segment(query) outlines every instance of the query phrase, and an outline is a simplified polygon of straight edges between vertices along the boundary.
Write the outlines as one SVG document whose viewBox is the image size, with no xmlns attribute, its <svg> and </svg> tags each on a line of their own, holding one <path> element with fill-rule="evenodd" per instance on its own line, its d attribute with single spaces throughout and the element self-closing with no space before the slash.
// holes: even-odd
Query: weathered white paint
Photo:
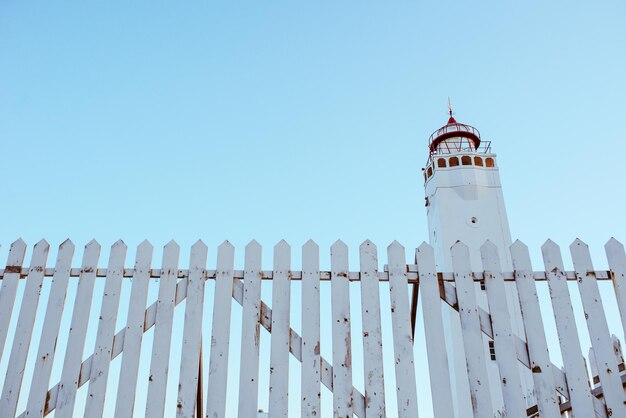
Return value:
<svg viewBox="0 0 626 418">
<path fill-rule="evenodd" d="M 450 375 L 446 372 L 435 372 L 449 370 L 447 351 L 442 349 L 445 345 L 445 341 L 441 306 L 440 293 L 433 248 L 426 243 L 422 243 L 416 251 L 415 260 L 419 268 L 419 280 L 425 336 L 428 360 L 430 381 L 432 394 L 434 415 L 438 417 L 454 417 Z"/>
<path fill-rule="evenodd" d="M 580 344 L 579 336 L 575 326 L 575 320 L 561 255 L 559 247 L 553 242 L 549 240 L 542 247 L 542 251 L 545 269 L 547 274 L 551 298 L 564 367 L 567 371 L 567 379 L 569 391 L 569 399 L 571 403 L 574 415 L 578 417 L 591 417 L 595 415 L 589 383 L 586 373 L 585 363 Z"/>
<path fill-rule="evenodd" d="M 76 295 L 64 363 L 55 404 L 56 409 L 55 417 L 64 418 L 72 418 L 74 408 L 76 391 L 78 387 L 81 369 L 81 362 L 93 293 L 96 269 L 101 247 L 96 241 L 92 240 L 85 247 L 80 278 Z"/>
<path fill-rule="evenodd" d="M 18 318 L 11 352 L 0 400 L 0 415 L 14 417 L 15 415 L 28 354 L 36 312 L 38 306 L 41 286 L 43 281 L 45 268 L 49 250 L 49 245 L 45 240 L 41 240 L 35 245 Z"/>
<path fill-rule="evenodd" d="M 230 245 L 224 245 L 218 249 L 214 304 L 209 372 L 206 406 L 206 418 L 220 418 L 225 417 L 227 383 L 227 376 L 229 357 L 229 348 L 230 332 L 233 284 L 234 248 Z"/>
<path fill-rule="evenodd" d="M 348 247 L 341 241 L 336 241 L 331 247 L 331 277 L 332 327 L 333 367 L 333 411 L 335 418 L 351 417 L 353 413 L 352 368 L 350 305 L 348 271 Z"/>
<path fill-rule="evenodd" d="M 598 375 L 602 386 L 608 414 L 610 416 L 626 417 L 626 401 L 612 342 L 597 282 L 594 275 L 592 262 L 588 247 L 582 240 L 576 239 L 570 247 L 573 262 L 578 280 L 577 280 L 588 329 L 598 369 Z"/>
<path fill-rule="evenodd" d="M 191 248 L 189 275 L 187 279 L 187 299 L 186 303 L 183 333 L 183 339 L 176 411 L 176 415 L 180 418 L 195 418 L 198 386 L 198 381 L 203 378 L 199 374 L 199 365 L 201 353 L 205 277 L 208 247 L 199 239 Z M 222 246 L 231 244 L 226 242 Z"/>
<path fill-rule="evenodd" d="M 124 353 L 121 366 L 115 411 L 115 418 L 132 418 L 133 414 L 140 356 L 143 333 L 145 332 L 144 323 L 149 281 L 149 275 L 153 251 L 153 246 L 145 239 L 137 248 L 135 260 L 135 265 L 127 318 L 127 323 L 124 329 L 123 348 Z"/>
<path fill-rule="evenodd" d="M 5 272 L 2 282 L 2 286 L 0 290 L 0 356 L 4 355 L 4 347 L 6 340 L 12 311 L 14 304 L 22 266 L 26 250 L 26 243 L 20 238 L 11 244 L 7 260 Z"/>
<path fill-rule="evenodd" d="M 64 308 L 71 264 L 75 246 L 70 240 L 66 240 L 59 247 L 52 283 L 47 305 L 38 352 L 35 362 L 33 377 L 28 395 L 28 401 L 25 413 L 26 417 L 41 417 L 44 413 L 47 392 L 56 349 L 57 337 L 59 331 L 62 313 Z"/>
<path fill-rule="evenodd" d="M 319 246 L 313 241 L 309 239 L 302 249 L 302 342 L 301 401 L 301 417 L 310 418 L 316 418 L 321 417 L 321 399 L 320 375 L 321 371 L 320 364 L 320 287 Z"/>
<path fill-rule="evenodd" d="M 103 412 L 114 336 L 122 282 L 122 277 L 127 249 L 127 247 L 121 240 L 112 245 L 108 266 L 103 301 L 99 318 L 95 347 L 92 357 L 90 379 L 84 417 L 86 418 L 102 418 Z"/>
<path fill-rule="evenodd" d="M 290 246 L 282 239 L 274 248 L 273 284 L 272 301 L 272 328 L 270 362 L 270 377 L 269 414 L 270 418 L 288 417 L 289 368 L 290 316 L 290 283 L 291 251 Z"/>
<path fill-rule="evenodd" d="M 418 418 L 416 379 L 413 349 L 413 343 L 410 319 L 410 310 L 408 297 L 409 293 L 406 272 L 406 262 L 405 249 L 395 240 L 387 249 L 388 258 L 391 307 L 391 317 L 392 321 L 397 394 L 398 417 L 403 418 Z"/>
<path fill-rule="evenodd" d="M 253 416 L 258 412 L 259 351 L 260 347 L 261 285 L 262 265 L 262 248 L 254 239 L 245 247 L 245 260 L 243 300 L 241 358 L 240 363 L 239 400 L 238 417 L 243 418 Z"/>
<path fill-rule="evenodd" d="M 528 249 L 521 241 L 516 241 L 511 247 L 511 255 L 515 273 L 515 277 L 522 315 L 526 333 L 529 358 L 534 384 L 535 396 L 541 418 L 557 418 L 561 417 L 556 386 L 554 380 L 554 371 L 560 369 L 554 368 L 550 360 L 547 342 L 535 283 L 532 277 L 533 273 Z"/>
<path fill-rule="evenodd" d="M 180 247 L 172 240 L 163 249 L 162 274 L 159 280 L 159 290 L 155 315 L 155 326 L 149 376 L 146 409 L 146 417 L 155 418 L 163 417 L 165 412 L 165 401 L 171 345 L 171 337 L 173 326 L 173 318 L 176 295 L 177 273 Z"/>
<path fill-rule="evenodd" d="M 469 249 L 465 244 L 458 242 L 451 247 L 452 261 L 455 277 L 460 320 L 466 357 L 466 363 L 469 382 L 473 413 L 475 418 L 489 417 L 493 414 L 490 390 L 485 360 L 485 353 L 483 347 L 480 322 L 470 262 Z"/>
<path fill-rule="evenodd" d="M 612 274 L 612 279 L 619 309 L 624 334 L 626 337 L 626 254 L 623 245 L 613 237 L 606 243 L 605 248 L 606 254 Z"/>
<path fill-rule="evenodd" d="M 497 247 L 492 242 L 488 241 L 481 247 L 481 253 L 485 279 L 485 283 L 492 323 L 494 338 L 494 347 L 500 374 L 500 383 L 503 395 L 506 417 L 511 418 L 526 418 L 526 403 L 522 390 L 513 332 L 511 327 L 510 310 L 508 306 L 498 251 Z"/>
<path fill-rule="evenodd" d="M 368 400 L 366 407 L 366 412 L 368 416 L 384 417 L 386 415 L 385 402 L 381 321 L 379 284 L 378 277 L 378 265 L 377 248 L 371 241 L 367 240 L 359 246 L 360 258 L 361 298 L 362 322 L 365 396 Z"/>
</svg>

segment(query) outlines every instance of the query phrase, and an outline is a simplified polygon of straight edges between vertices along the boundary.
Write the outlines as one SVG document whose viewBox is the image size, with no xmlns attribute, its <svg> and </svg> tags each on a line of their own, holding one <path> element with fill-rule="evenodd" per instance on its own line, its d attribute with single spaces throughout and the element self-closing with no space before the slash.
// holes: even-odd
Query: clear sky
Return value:
<svg viewBox="0 0 626 418">
<path fill-rule="evenodd" d="M 216 246 L 227 238 L 237 247 L 236 262 L 242 266 L 243 246 L 253 237 L 265 246 L 265 268 L 271 268 L 271 247 L 283 237 L 294 247 L 294 268 L 299 269 L 299 247 L 311 237 L 319 243 L 326 270 L 329 245 L 340 237 L 350 246 L 351 264 L 356 269 L 358 245 L 368 237 L 383 250 L 394 238 L 411 250 L 428 238 L 421 169 L 426 161 L 428 135 L 447 121 L 447 98 L 451 98 L 458 121 L 475 125 L 497 153 L 512 234 L 529 245 L 534 261 L 539 261 L 539 246 L 549 237 L 566 248 L 576 236 L 590 244 L 597 265 L 606 266 L 602 246 L 612 236 L 626 242 L 624 171 L 626 160 L 626 76 L 626 5 L 623 1 L 575 2 L 512 1 L 332 2 L 243 1 L 239 2 L 81 2 L 5 1 L 0 6 L 0 158 L 2 195 L 0 263 L 4 262 L 10 242 L 21 236 L 30 245 L 45 237 L 54 248 L 66 238 L 73 238 L 80 255 L 84 244 L 94 237 L 103 245 L 103 256 L 115 239 L 124 238 L 132 261 L 135 246 L 147 237 L 155 246 L 155 260 L 160 259 L 161 247 L 173 237 L 182 247 L 181 263 L 187 265 L 189 246 L 200 237 L 209 245 L 209 265 L 214 267 Z"/>
</svg>

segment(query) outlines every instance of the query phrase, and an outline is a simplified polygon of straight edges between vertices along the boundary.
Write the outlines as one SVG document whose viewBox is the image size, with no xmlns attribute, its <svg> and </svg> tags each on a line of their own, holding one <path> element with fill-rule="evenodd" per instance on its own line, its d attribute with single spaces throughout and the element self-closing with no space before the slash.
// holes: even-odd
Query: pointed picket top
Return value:
<svg viewBox="0 0 626 418">
<path fill-rule="evenodd" d="M 225 251 L 230 250 L 234 251 L 234 245 L 227 240 L 224 240 L 218 247 L 218 249 L 221 249 Z M 200 238 L 194 245 L 195 246 L 203 246 L 207 248 L 208 251 L 208 248 Z M 256 241 L 252 240 L 246 247 L 246 249 L 251 245 L 254 243 L 257 245 Z"/>
<path fill-rule="evenodd" d="M 33 249 L 33 253 L 31 263 L 30 270 L 37 269 L 41 269 L 45 268 L 45 266 L 47 259 L 50 246 L 46 240 L 43 239 L 36 243 Z"/>
<path fill-rule="evenodd" d="M 291 248 L 289 244 L 283 239 L 282 239 L 274 246 L 274 250 L 275 252 L 282 251 L 290 251 Z"/>
<path fill-rule="evenodd" d="M 190 256 L 190 268 L 201 269 L 205 269 L 207 260 L 208 248 L 206 244 L 199 238 L 191 247 Z M 226 245 L 233 246 L 228 241 L 226 241 L 220 245 Z"/>
<path fill-rule="evenodd" d="M 451 252 L 458 252 L 465 251 L 469 251 L 469 247 L 461 241 L 459 240 L 457 240 L 450 248 Z"/>
<path fill-rule="evenodd" d="M 456 243 L 452 245 L 450 250 L 451 254 L 453 267 L 455 272 L 463 271 L 470 272 L 471 270 L 470 262 L 469 257 L 469 247 L 461 241 L 457 241 Z"/>
<path fill-rule="evenodd" d="M 481 256 L 483 263 L 483 267 L 486 271 L 487 267 L 492 268 L 499 270 L 500 268 L 500 262 L 498 249 L 496 245 L 489 240 L 485 240 L 487 241 L 480 247 Z M 488 262 L 492 266 L 487 266 Z"/>
<path fill-rule="evenodd" d="M 511 256 L 514 270 L 519 271 L 528 271 L 532 270 L 530 257 L 528 248 L 521 240 L 516 240 L 510 247 Z"/>
<path fill-rule="evenodd" d="M 302 247 L 303 251 L 310 251 L 319 250 L 319 247 L 317 243 L 311 239 L 309 239 Z"/>
<path fill-rule="evenodd" d="M 64 250 L 68 252 L 71 247 L 72 251 L 75 249 L 75 246 L 73 242 L 68 238 L 59 245 L 59 252 Z"/>
<path fill-rule="evenodd" d="M 43 246 L 49 247 L 49 243 L 44 239 L 42 239 L 36 243 L 34 247 Z"/>
<path fill-rule="evenodd" d="M 395 240 L 388 246 L 388 250 L 396 250 L 398 249 L 404 251 L 405 249 L 406 248 L 402 245 L 396 240 Z"/>
<path fill-rule="evenodd" d="M 208 252 L 208 248 L 206 244 L 200 239 L 199 239 L 192 245 L 191 249 L 192 251 L 205 250 L 205 248 Z M 232 247 L 232 243 L 231 245 L 228 241 L 226 241 L 220 245 L 228 245 Z"/>
<path fill-rule="evenodd" d="M 251 251 L 260 251 L 262 247 L 261 246 L 255 239 L 253 239 L 246 245 L 245 250 L 246 252 Z"/>
<path fill-rule="evenodd" d="M 21 238 L 17 238 L 19 239 L 11 244 L 7 261 L 7 266 L 21 266 L 24 260 L 27 245 Z"/>
<path fill-rule="evenodd" d="M 433 252 L 434 255 L 434 251 L 433 247 L 424 241 L 423 241 L 417 249 L 420 253 L 424 253 Z"/>
<path fill-rule="evenodd" d="M 574 267 L 578 274 L 586 274 L 593 271 L 593 267 L 590 252 L 587 244 L 577 238 L 570 246 L 570 250 Z"/>
<path fill-rule="evenodd" d="M 425 242 L 421 242 L 423 243 L 416 249 L 415 254 L 415 261 L 417 265 L 420 274 L 420 278 L 429 278 L 432 276 L 437 279 L 435 259 L 434 248 Z"/>
<path fill-rule="evenodd" d="M 624 247 L 622 243 L 613 237 L 612 236 L 609 240 L 605 245 L 605 249 L 607 253 L 610 251 L 612 252 L 619 253 L 619 252 L 624 253 Z"/>
<path fill-rule="evenodd" d="M 562 271 L 564 269 L 562 257 L 561 252 L 559 245 L 552 241 L 553 240 L 548 239 L 541 247 L 542 253 L 546 267 L 550 266 L 554 267 L 549 269 L 555 273 L 557 272 L 552 270 L 555 268 Z"/>
<path fill-rule="evenodd" d="M 94 239 L 92 239 L 86 244 L 84 248 L 86 249 L 89 248 L 101 248 L 100 244 Z"/>
<path fill-rule="evenodd" d="M 180 247 L 174 239 L 172 239 L 164 246 L 164 250 L 176 251 L 180 250 Z"/>
<path fill-rule="evenodd" d="M 345 251 L 347 254 L 348 249 L 347 245 L 341 240 L 339 238 L 336 242 L 331 245 L 331 255 L 334 253 L 341 253 Z"/>
<path fill-rule="evenodd" d="M 118 239 L 111 247 L 111 252 L 116 251 L 125 251 L 127 250 L 127 246 L 123 240 L 122 239 Z"/>
<path fill-rule="evenodd" d="M 359 245 L 360 250 L 364 250 L 368 248 L 371 248 L 375 250 L 378 248 L 376 246 L 371 240 L 367 239 L 365 241 L 364 240 L 360 246 Z"/>
<path fill-rule="evenodd" d="M 520 253 L 520 254 L 528 251 L 528 247 L 521 241 L 517 238 L 510 247 L 510 250 L 513 251 Z"/>
<path fill-rule="evenodd" d="M 149 240 L 145 239 L 138 245 L 137 250 L 140 251 L 148 251 L 152 252 L 154 247 L 153 246 L 150 242 Z"/>
</svg>

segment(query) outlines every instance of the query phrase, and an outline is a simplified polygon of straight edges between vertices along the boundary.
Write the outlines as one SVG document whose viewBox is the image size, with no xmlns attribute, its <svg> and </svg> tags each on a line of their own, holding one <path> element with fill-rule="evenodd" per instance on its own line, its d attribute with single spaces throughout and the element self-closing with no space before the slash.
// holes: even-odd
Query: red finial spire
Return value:
<svg viewBox="0 0 626 418">
<path fill-rule="evenodd" d="M 457 123 L 453 116 L 452 106 L 451 105 L 450 99 L 448 96 L 448 103 L 449 117 L 448 124 L 450 124 Z"/>
</svg>

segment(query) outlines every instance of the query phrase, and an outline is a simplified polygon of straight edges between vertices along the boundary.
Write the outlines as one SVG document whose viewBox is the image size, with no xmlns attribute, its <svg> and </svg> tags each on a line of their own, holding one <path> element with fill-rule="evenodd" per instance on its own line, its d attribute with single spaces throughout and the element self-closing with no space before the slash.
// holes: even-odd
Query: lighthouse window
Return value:
<svg viewBox="0 0 626 418">
<path fill-rule="evenodd" d="M 432 176 L 433 172 L 432 166 L 428 168 L 427 173 L 427 177 L 430 178 Z"/>
<path fill-rule="evenodd" d="M 493 167 L 495 166 L 493 158 L 487 158 L 486 161 L 486 167 Z"/>
<path fill-rule="evenodd" d="M 437 166 L 441 168 L 444 168 L 448 165 L 446 165 L 446 160 L 444 158 L 440 158 L 439 160 L 438 158 Z"/>
<path fill-rule="evenodd" d="M 478 166 L 482 167 L 483 165 L 483 161 L 481 157 L 475 157 L 474 159 L 476 167 L 477 166 Z"/>
<path fill-rule="evenodd" d="M 451 157 L 449 160 L 449 166 L 451 167 L 455 167 L 459 165 L 459 161 L 457 157 Z"/>
<path fill-rule="evenodd" d="M 462 156 L 462 161 L 461 159 L 462 165 L 472 165 L 471 161 L 471 157 L 467 156 Z"/>
</svg>

